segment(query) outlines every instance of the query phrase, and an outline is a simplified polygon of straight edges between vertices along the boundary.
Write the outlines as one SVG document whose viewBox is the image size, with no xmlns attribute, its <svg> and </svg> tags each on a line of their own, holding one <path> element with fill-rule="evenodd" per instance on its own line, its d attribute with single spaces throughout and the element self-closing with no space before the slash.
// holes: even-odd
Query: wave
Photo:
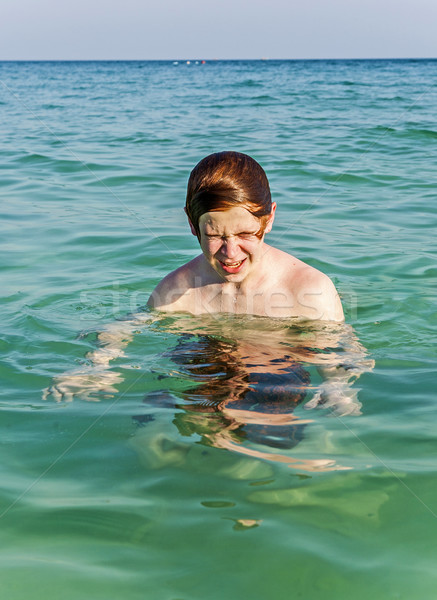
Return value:
<svg viewBox="0 0 437 600">
<path fill-rule="evenodd" d="M 13 161 L 15 165 L 32 166 L 40 166 L 44 165 L 56 172 L 64 173 L 79 172 L 84 170 L 99 171 L 109 170 L 114 168 L 113 165 L 105 165 L 97 163 L 89 163 L 82 161 L 79 159 L 61 159 L 52 157 L 46 154 L 32 153 L 16 157 Z"/>
<path fill-rule="evenodd" d="M 261 82 L 250 78 L 245 80 L 236 82 L 230 87 L 251 87 L 249 88 L 256 87 L 263 87 L 265 86 L 264 82 Z"/>
<path fill-rule="evenodd" d="M 402 132 L 403 135 L 406 135 L 410 137 L 421 138 L 430 138 L 434 139 L 437 138 L 437 131 L 433 130 L 434 129 L 418 128 L 413 128 L 411 129 L 407 129 Z"/>
</svg>

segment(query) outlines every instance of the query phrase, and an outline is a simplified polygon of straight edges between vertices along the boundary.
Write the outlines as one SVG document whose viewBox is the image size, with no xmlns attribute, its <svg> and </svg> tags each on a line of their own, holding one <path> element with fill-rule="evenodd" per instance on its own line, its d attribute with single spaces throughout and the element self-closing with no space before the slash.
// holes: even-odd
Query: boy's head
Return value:
<svg viewBox="0 0 437 600">
<path fill-rule="evenodd" d="M 267 177 L 261 166 L 248 155 L 231 151 L 226 151 L 208 155 L 198 163 L 191 172 L 188 183 L 185 210 L 198 238 L 200 239 L 199 220 L 202 215 L 208 212 L 226 210 L 233 207 L 239 207 L 244 208 L 261 220 L 259 238 L 263 235 L 265 226 L 272 211 L 271 194 Z"/>
</svg>

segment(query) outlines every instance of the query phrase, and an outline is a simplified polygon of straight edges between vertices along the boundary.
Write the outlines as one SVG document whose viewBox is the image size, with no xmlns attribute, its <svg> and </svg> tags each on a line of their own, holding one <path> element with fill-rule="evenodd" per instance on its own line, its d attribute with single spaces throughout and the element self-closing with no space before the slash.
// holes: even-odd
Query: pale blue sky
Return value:
<svg viewBox="0 0 437 600">
<path fill-rule="evenodd" d="M 27 59 L 130 59 L 246 58 L 338 58 L 437 57 L 437 0 L 174 0 L 1 0 L 0 15 L 0 60 Z"/>
</svg>

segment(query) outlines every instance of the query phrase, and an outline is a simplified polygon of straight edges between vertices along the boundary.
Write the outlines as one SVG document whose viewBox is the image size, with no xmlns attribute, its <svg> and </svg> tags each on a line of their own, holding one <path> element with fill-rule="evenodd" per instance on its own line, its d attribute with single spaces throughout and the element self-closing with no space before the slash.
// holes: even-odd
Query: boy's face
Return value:
<svg viewBox="0 0 437 600">
<path fill-rule="evenodd" d="M 202 215 L 199 220 L 200 243 L 204 256 L 210 265 L 223 280 L 235 283 L 240 283 L 249 275 L 255 272 L 263 254 L 263 246 L 264 234 L 271 230 L 276 206 L 273 203 L 272 212 L 260 238 L 259 233 L 262 223 L 260 219 L 252 215 L 247 209 L 240 207 L 233 207 L 226 210 L 209 212 Z M 196 233 L 191 225 L 194 234 Z"/>
</svg>

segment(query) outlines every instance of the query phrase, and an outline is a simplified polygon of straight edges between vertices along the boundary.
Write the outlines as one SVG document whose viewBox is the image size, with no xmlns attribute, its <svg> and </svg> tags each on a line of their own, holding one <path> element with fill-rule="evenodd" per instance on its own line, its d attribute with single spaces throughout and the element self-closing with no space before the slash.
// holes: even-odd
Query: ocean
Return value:
<svg viewBox="0 0 437 600">
<path fill-rule="evenodd" d="M 205 61 L 0 62 L 0 158 L 2 301 L 0 556 L 2 597 L 14 600 L 29 598 L 156 600 L 318 599 L 434 600 L 437 587 L 437 483 L 435 387 L 436 269 L 437 60 Z M 253 156 L 266 170 L 278 208 L 274 227 L 267 241 L 330 275 L 341 295 L 347 323 L 338 326 L 238 315 L 160 315 L 144 308 L 154 286 L 166 274 L 200 253 L 197 242 L 189 230 L 183 209 L 188 173 L 203 156 L 220 150 L 236 150 Z"/>
</svg>

